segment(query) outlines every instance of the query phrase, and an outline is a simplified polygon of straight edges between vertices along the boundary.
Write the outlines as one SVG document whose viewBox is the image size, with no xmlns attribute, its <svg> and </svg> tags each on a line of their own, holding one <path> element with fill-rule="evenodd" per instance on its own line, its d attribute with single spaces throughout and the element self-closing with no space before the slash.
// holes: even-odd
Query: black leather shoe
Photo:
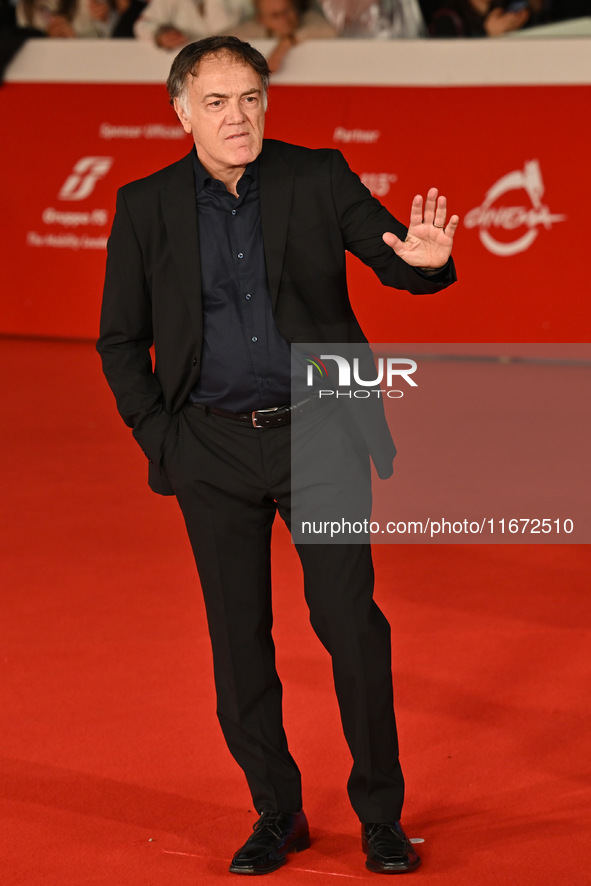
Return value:
<svg viewBox="0 0 591 886">
<path fill-rule="evenodd" d="M 413 846 L 401 827 L 400 822 L 394 823 L 378 823 L 362 824 L 362 847 L 367 856 L 366 867 L 373 872 L 389 874 L 410 872 L 416 869 L 420 863 L 420 858 L 414 850 Z"/>
<path fill-rule="evenodd" d="M 286 855 L 291 852 L 299 852 L 310 847 L 310 838 L 307 820 L 303 811 L 296 813 L 269 811 L 261 814 L 253 829 L 254 832 L 244 845 L 235 855 L 229 868 L 230 872 L 240 874 L 264 874 L 272 872 L 286 863 Z"/>
</svg>

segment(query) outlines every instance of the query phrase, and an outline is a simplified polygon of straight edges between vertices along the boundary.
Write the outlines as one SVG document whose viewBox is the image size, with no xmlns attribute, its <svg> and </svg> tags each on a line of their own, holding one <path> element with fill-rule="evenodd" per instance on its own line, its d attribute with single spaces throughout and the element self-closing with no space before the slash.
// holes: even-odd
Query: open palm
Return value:
<svg viewBox="0 0 591 886">
<path fill-rule="evenodd" d="M 428 192 L 424 205 L 422 195 L 416 195 L 413 200 L 411 209 L 410 222 L 406 238 L 403 242 L 394 233 L 388 232 L 383 235 L 384 242 L 392 248 L 396 254 L 411 266 L 427 269 L 435 269 L 443 267 L 448 260 L 452 250 L 453 238 L 459 222 L 458 215 L 452 215 L 446 224 L 447 202 L 445 196 L 439 196 L 437 188 L 431 188 Z"/>
</svg>

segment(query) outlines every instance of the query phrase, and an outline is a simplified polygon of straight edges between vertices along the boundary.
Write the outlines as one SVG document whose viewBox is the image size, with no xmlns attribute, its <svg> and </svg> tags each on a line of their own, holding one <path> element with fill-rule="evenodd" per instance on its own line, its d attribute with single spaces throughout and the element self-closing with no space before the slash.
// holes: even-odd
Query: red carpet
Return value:
<svg viewBox="0 0 591 886">
<path fill-rule="evenodd" d="M 217 725 L 205 620 L 192 558 L 175 501 L 155 496 L 146 488 L 144 458 L 118 418 L 92 345 L 2 340 L 0 346 L 4 409 L 4 483 L 1 544 L 3 597 L 1 635 L 3 729 L 0 734 L 0 870 L 5 886 L 184 886 L 238 881 L 226 872 L 229 859 L 255 820 L 242 774 L 228 756 Z M 411 880 L 445 886 L 567 886 L 590 882 L 589 762 L 590 554 L 589 546 L 415 546 L 377 547 L 378 599 L 393 625 L 395 690 L 408 794 L 404 825 L 411 836 L 422 838 L 423 865 Z M 339 726 L 327 657 L 308 625 L 297 561 L 284 528 L 275 537 L 277 647 L 285 688 L 286 723 L 292 751 L 302 769 L 314 845 L 271 876 L 276 883 L 308 884 L 380 880 L 364 869 L 357 826 L 344 789 L 350 761 Z"/>
</svg>

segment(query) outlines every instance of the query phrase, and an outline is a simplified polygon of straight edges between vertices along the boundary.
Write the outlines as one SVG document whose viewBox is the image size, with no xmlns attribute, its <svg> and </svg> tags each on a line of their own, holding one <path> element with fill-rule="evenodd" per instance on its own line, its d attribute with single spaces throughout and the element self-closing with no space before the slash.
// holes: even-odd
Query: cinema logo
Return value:
<svg viewBox="0 0 591 886">
<path fill-rule="evenodd" d="M 417 383 L 411 376 L 417 371 L 417 362 L 409 358 L 387 357 L 379 357 L 374 368 L 376 378 L 361 377 L 368 372 L 365 359 L 363 371 L 358 356 L 351 359 L 335 354 L 306 354 L 306 387 L 316 387 L 319 399 L 333 398 L 368 399 L 372 397 L 396 399 L 404 397 L 404 391 L 394 388 L 394 384 L 399 384 L 401 380 L 411 387 L 418 387 Z M 323 388 L 318 384 L 330 383 L 336 374 L 336 386 Z M 327 361 L 332 361 L 333 366 L 327 367 Z"/>
<path fill-rule="evenodd" d="M 566 216 L 552 213 L 547 205 L 541 202 L 545 189 L 538 160 L 525 161 L 523 170 L 510 172 L 501 178 L 487 191 L 483 203 L 466 214 L 464 222 L 467 228 L 479 227 L 479 237 L 484 246 L 493 254 L 504 257 L 515 255 L 528 249 L 538 236 L 540 227 L 550 230 L 553 224 L 566 220 Z M 502 200 L 508 193 L 525 192 L 526 202 L 509 204 Z"/>
</svg>

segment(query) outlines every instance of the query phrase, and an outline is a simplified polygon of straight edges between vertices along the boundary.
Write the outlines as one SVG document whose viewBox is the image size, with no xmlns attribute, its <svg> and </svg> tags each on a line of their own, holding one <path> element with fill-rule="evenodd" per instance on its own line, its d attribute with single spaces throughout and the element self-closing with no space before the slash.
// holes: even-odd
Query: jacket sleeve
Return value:
<svg viewBox="0 0 591 886">
<path fill-rule="evenodd" d="M 331 177 L 334 203 L 336 207 L 345 248 L 374 270 L 382 284 L 418 294 L 433 294 L 457 280 L 452 258 L 437 274 L 428 275 L 413 267 L 400 258 L 383 242 L 382 235 L 389 230 L 402 239 L 406 238 L 407 228 L 400 222 L 374 197 L 348 165 L 339 151 L 334 151 Z"/>
<path fill-rule="evenodd" d="M 127 206 L 124 191 L 120 189 L 117 199 L 117 207 L 109 242 L 100 326 L 100 335 L 97 345 L 106 378 L 115 396 L 119 412 L 148 458 L 156 465 L 160 464 L 164 440 L 171 425 L 171 416 L 164 410 L 162 389 L 158 380 L 154 374 L 150 349 L 153 341 L 151 292 L 145 271 L 142 250 Z"/>
</svg>

